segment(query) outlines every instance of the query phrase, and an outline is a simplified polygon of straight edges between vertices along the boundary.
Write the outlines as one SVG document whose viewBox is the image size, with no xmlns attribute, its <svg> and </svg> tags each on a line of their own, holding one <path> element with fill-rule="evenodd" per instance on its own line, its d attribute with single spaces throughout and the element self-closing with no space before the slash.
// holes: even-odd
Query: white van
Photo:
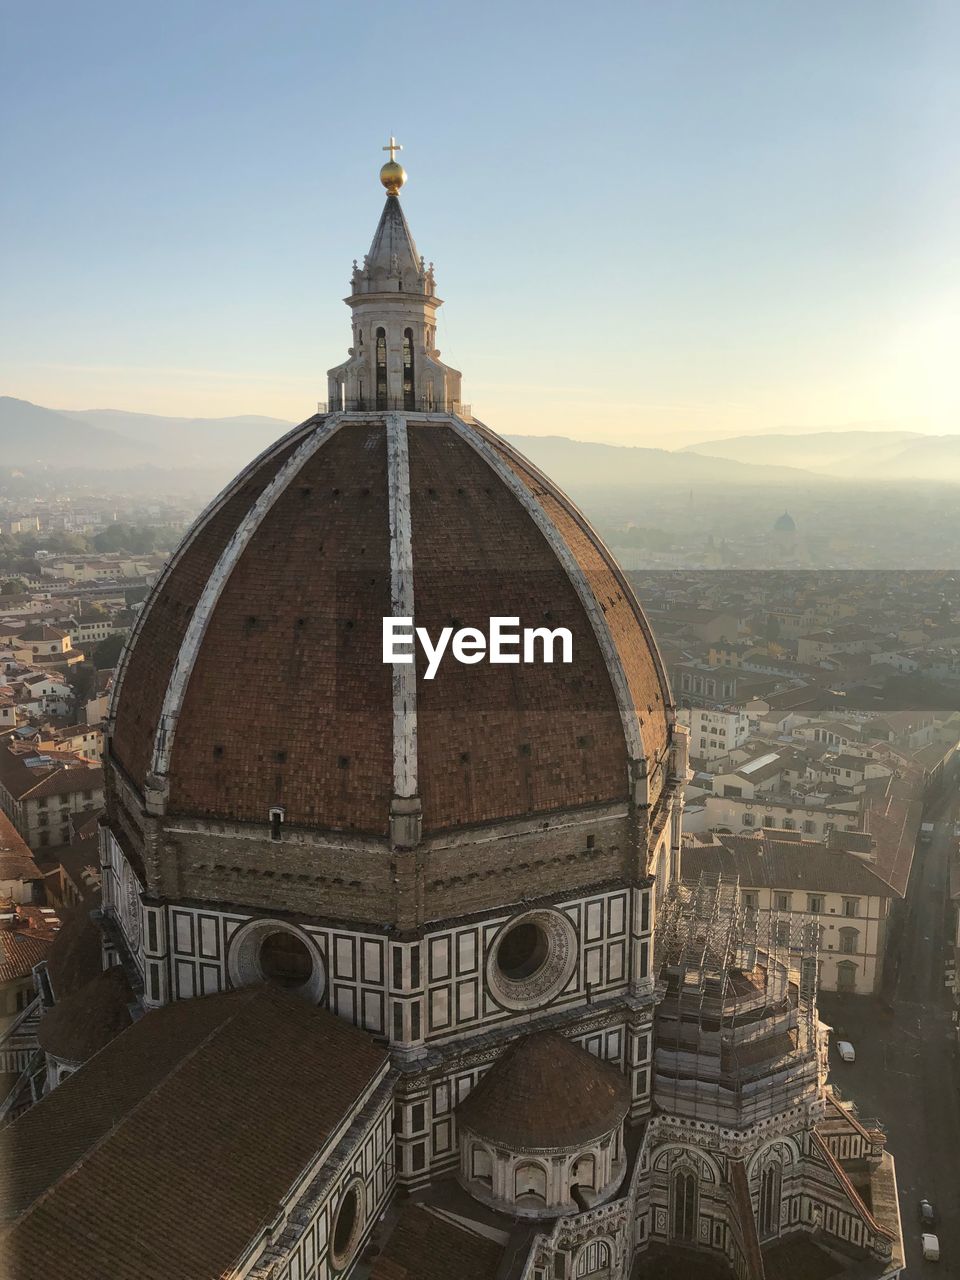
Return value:
<svg viewBox="0 0 960 1280">
<path fill-rule="evenodd" d="M 932 1233 L 923 1233 L 921 1237 L 922 1247 L 922 1255 L 924 1261 L 934 1261 L 938 1262 L 940 1259 L 940 1250 L 938 1236 Z"/>
<path fill-rule="evenodd" d="M 853 1063 L 856 1059 L 856 1053 L 853 1044 L 848 1041 L 842 1040 L 837 1042 L 837 1051 L 840 1057 L 843 1062 Z"/>
</svg>

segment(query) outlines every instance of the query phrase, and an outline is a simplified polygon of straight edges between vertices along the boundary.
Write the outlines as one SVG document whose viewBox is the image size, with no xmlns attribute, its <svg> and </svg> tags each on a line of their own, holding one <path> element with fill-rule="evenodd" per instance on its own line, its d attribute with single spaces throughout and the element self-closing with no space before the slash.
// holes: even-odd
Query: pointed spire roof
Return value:
<svg viewBox="0 0 960 1280">
<path fill-rule="evenodd" d="M 377 282 L 402 280 L 408 288 L 413 288 L 421 275 L 420 256 L 400 204 L 399 197 L 388 194 L 384 208 L 364 264 L 364 274 Z"/>
</svg>

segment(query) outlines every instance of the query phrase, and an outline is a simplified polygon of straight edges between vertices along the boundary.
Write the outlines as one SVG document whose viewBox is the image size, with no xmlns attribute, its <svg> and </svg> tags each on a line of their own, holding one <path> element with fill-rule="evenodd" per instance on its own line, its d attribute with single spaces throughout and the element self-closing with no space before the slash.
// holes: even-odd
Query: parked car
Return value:
<svg viewBox="0 0 960 1280">
<path fill-rule="evenodd" d="M 921 1237 L 922 1249 L 922 1254 L 924 1261 L 931 1261 L 938 1262 L 940 1259 L 940 1249 L 938 1237 L 932 1233 L 923 1233 Z"/>
<path fill-rule="evenodd" d="M 923 1227 L 932 1227 L 936 1225 L 936 1212 L 932 1203 L 928 1199 L 924 1198 L 919 1201 L 918 1208 L 918 1215 L 920 1223 Z"/>
<path fill-rule="evenodd" d="M 854 1046 L 851 1042 L 844 1040 L 837 1041 L 837 1051 L 840 1057 L 843 1062 L 853 1063 L 856 1059 L 856 1054 Z"/>
</svg>

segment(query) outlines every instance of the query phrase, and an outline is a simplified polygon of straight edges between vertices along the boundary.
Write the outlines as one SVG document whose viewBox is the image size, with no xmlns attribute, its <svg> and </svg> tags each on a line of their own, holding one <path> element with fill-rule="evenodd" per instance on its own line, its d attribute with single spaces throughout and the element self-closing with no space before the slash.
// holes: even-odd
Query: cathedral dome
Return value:
<svg viewBox="0 0 960 1280">
<path fill-rule="evenodd" d="M 454 414 L 354 412 L 318 414 L 267 449 L 215 500 L 187 534 L 142 610 L 116 681 L 110 740 L 111 760 L 151 813 L 266 824 L 280 810 L 285 826 L 387 836 L 398 800 L 422 808 L 422 833 L 584 805 L 655 798 L 663 784 L 671 721 L 669 685 L 650 630 L 630 585 L 581 512 L 539 471 L 492 431 Z M 444 627 L 487 629 L 490 617 L 519 618 L 521 627 L 569 628 L 573 662 L 463 665 L 448 652 L 431 680 L 419 646 L 415 669 L 383 662 L 383 618 L 409 616 L 435 640 Z"/>
</svg>

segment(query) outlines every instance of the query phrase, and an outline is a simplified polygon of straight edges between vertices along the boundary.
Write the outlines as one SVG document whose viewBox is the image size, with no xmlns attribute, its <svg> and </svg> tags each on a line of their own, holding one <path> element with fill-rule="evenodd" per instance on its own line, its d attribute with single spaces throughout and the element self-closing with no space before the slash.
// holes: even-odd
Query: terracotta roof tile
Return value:
<svg viewBox="0 0 960 1280">
<path fill-rule="evenodd" d="M 170 807 L 173 812 L 266 823 L 272 805 L 284 805 L 287 823 L 386 834 L 393 778 L 391 670 L 382 661 L 382 617 L 391 613 L 385 433 L 361 423 L 341 429 L 310 460 L 276 502 L 226 584 L 206 630 L 177 726 L 170 768 Z M 243 671 L 257 673 L 239 699 L 236 676 Z"/>
<path fill-rule="evenodd" d="M 170 759 L 168 813 L 266 824 L 271 806 L 282 805 L 289 824 L 386 836 L 393 785 L 393 675 L 382 659 L 382 618 L 392 613 L 386 420 L 347 421 L 317 449 L 270 507 L 221 588 L 202 637 L 175 727 Z M 575 662 L 501 667 L 460 665 L 448 657 L 435 681 L 418 680 L 417 735 L 424 832 L 628 797 L 628 770 L 624 734 L 605 658 L 566 569 L 515 492 L 447 423 L 408 423 L 412 553 L 416 622 L 432 632 L 453 622 L 486 628 L 490 616 L 520 616 L 522 625 L 566 625 L 574 632 Z M 285 444 L 204 524 L 158 587 L 128 658 L 113 730 L 113 757 L 142 790 L 163 699 L 189 617 L 220 552 L 263 487 L 291 450 Z M 667 744 L 669 688 L 649 627 L 629 585 L 581 514 L 557 490 L 490 433 L 484 433 L 550 518 L 594 590 L 621 659 L 648 757 L 660 758 Z M 256 673 L 237 695 L 242 673 Z"/>
<path fill-rule="evenodd" d="M 612 1130 L 626 1116 L 630 1100 L 629 1083 L 618 1069 L 596 1058 L 570 1040 L 556 1032 L 538 1032 L 514 1041 L 457 1108 L 458 1122 L 491 1141 L 512 1150 L 533 1150 L 572 1146 L 592 1140 Z"/>
<path fill-rule="evenodd" d="M 418 681 L 417 704 L 421 788 L 425 830 L 492 820 L 571 805 L 626 799 L 628 770 L 623 732 L 611 682 L 590 622 L 562 565 L 524 508 L 471 447 L 450 432 L 427 426 L 408 427 L 411 470 L 415 619 L 434 636 L 445 625 L 475 625 L 485 630 L 490 616 L 518 616 L 523 625 L 567 626 L 573 633 L 574 664 L 517 665 L 505 680 L 503 666 L 445 663 L 433 681 Z"/>
<path fill-rule="evenodd" d="M 413 1203 L 405 1206 L 380 1257 L 375 1261 L 370 1273 L 370 1280 L 454 1280 L 496 1280 L 504 1253 L 503 1247 L 492 1240 L 436 1214 L 419 1204 Z"/>
<path fill-rule="evenodd" d="M 129 1007 L 134 998 L 124 970 L 118 965 L 103 971 L 80 989 L 68 995 L 43 1013 L 38 1025 L 38 1039 L 41 1047 L 56 1057 L 79 1063 L 85 1062 L 132 1023 Z"/>
<path fill-rule="evenodd" d="M 29 848 L 4 812 L 0 812 L 0 881 L 15 880 L 26 881 L 42 879 L 42 873 L 34 860 Z"/>
<path fill-rule="evenodd" d="M 388 1057 L 362 1031 L 288 993 L 263 986 L 183 1001 L 145 1015 L 57 1088 L 0 1133 L 0 1201 L 12 1223 L 0 1243 L 7 1257 L 6 1280 L 36 1280 L 61 1273 L 67 1254 L 73 1280 L 209 1280 L 231 1269 L 263 1226 L 274 1219 L 289 1190 L 385 1065 Z"/>
<path fill-rule="evenodd" d="M 527 460 L 489 433 L 506 461 L 543 506 L 576 559 L 604 613 L 605 620 L 620 656 L 626 678 L 641 724 L 641 736 L 648 759 L 658 761 L 666 748 L 669 735 L 666 709 L 673 703 L 665 668 L 660 660 L 652 629 L 627 579 L 581 512 Z"/>
<path fill-rule="evenodd" d="M 7 982 L 28 977 L 35 965 L 46 959 L 54 936 L 52 930 L 34 928 L 27 925 L 22 927 L 12 928 L 0 927 L 0 982 Z"/>
<path fill-rule="evenodd" d="M 162 575 L 143 608 L 149 609 L 148 622 L 127 656 L 123 675 L 124 690 L 111 739 L 111 754 L 135 782 L 141 782 L 149 766 L 153 739 L 162 706 L 168 674 L 174 662 L 196 601 L 220 554 L 242 518 L 296 445 L 292 443 L 283 445 L 256 466 L 221 507 L 203 518 L 202 526 L 170 573 Z"/>
<path fill-rule="evenodd" d="M 64 998 L 98 976 L 102 969 L 102 940 L 100 930 L 91 913 L 99 908 L 102 899 L 98 889 L 84 900 L 59 914 L 61 923 L 47 957 L 47 970 L 56 1001 Z"/>
<path fill-rule="evenodd" d="M 685 846 L 682 855 L 682 875 L 685 880 L 696 882 L 703 873 L 739 878 L 741 886 L 820 893 L 835 892 L 856 895 L 892 897 L 891 887 L 874 867 L 853 853 L 811 841 L 788 841 L 751 836 L 717 835 L 719 845 Z"/>
</svg>

